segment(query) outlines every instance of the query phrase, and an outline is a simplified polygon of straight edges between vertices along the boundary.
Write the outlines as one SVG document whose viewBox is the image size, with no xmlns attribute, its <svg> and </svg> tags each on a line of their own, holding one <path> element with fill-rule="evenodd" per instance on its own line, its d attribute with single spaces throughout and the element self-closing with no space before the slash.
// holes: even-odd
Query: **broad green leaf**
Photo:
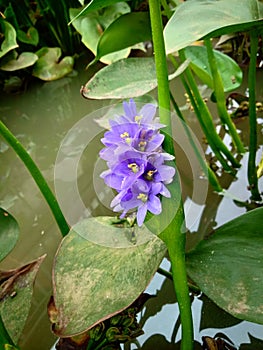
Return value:
<svg viewBox="0 0 263 350">
<path fill-rule="evenodd" d="M 8 213 L 8 212 L 1 208 L 0 209 L 0 261 L 1 261 L 11 252 L 15 245 L 19 237 L 19 227 L 17 222 L 12 215 Z"/>
<path fill-rule="evenodd" d="M 61 53 L 61 49 L 57 47 L 51 48 L 44 47 L 35 53 L 39 58 L 36 63 L 33 70 L 32 75 L 46 81 L 56 80 L 61 78 L 68 74 L 73 70 L 74 60 L 71 56 L 65 56 L 60 62 L 59 60 Z"/>
<path fill-rule="evenodd" d="M 14 270 L 8 271 L 0 271 L 0 279 L 5 281 L 1 284 L 0 295 L 0 314 L 5 327 L 14 344 L 17 344 L 21 335 L 26 322 L 31 305 L 31 300 L 33 292 L 33 286 L 35 278 L 41 264 L 45 257 L 44 255 L 36 260 L 26 265 Z"/>
<path fill-rule="evenodd" d="M 6 21 L 1 20 L 0 22 L 0 26 L 1 25 L 4 37 L 4 39 L 1 45 L 0 55 L 0 59 L 2 57 L 7 53 L 18 46 L 18 45 L 16 41 L 16 32 L 12 25 Z"/>
<path fill-rule="evenodd" d="M 168 22 L 164 30 L 165 45 L 167 54 L 177 51 L 206 36 L 212 37 L 219 36 L 223 34 L 231 33 L 239 31 L 245 31 L 254 27 L 262 26 L 263 10 L 263 4 L 255 0 L 193 0 L 184 2 L 176 8 L 175 12 Z"/>
<path fill-rule="evenodd" d="M 105 7 L 111 6 L 117 3 L 122 2 L 121 0 L 91 0 L 88 5 L 85 6 L 82 10 L 77 12 L 71 19 L 70 24 L 81 16 L 84 15 L 85 15 L 91 12 L 99 10 Z"/>
<path fill-rule="evenodd" d="M 214 49 L 214 53 L 217 63 L 217 67 L 221 76 L 225 93 L 231 91 L 237 88 L 241 85 L 242 81 L 243 74 L 241 69 L 235 61 L 228 56 Z M 202 81 L 205 84 L 210 88 L 213 89 L 213 80 L 211 72 L 207 55 L 207 51 L 205 47 L 201 46 L 190 46 L 185 48 L 185 56 L 191 60 L 190 66 L 196 74 Z"/>
<path fill-rule="evenodd" d="M 4 64 L 0 66 L 0 69 L 6 71 L 14 71 L 28 67 L 34 65 L 37 60 L 38 60 L 38 56 L 35 54 L 31 52 L 23 52 L 15 59 L 13 59 Z"/>
<path fill-rule="evenodd" d="M 129 6 L 125 3 L 121 2 L 104 9 L 102 13 L 96 11 L 88 14 L 84 16 L 81 16 L 74 20 L 73 25 L 80 34 L 82 38 L 81 39 L 84 45 L 96 56 L 97 54 L 97 46 L 100 39 L 105 29 L 119 17 L 122 15 L 130 12 Z M 127 48 L 120 51 L 109 54 L 100 59 L 104 63 L 109 64 L 122 58 L 128 57 L 131 49 Z M 80 10 L 78 9 L 70 9 L 70 18 L 74 18 L 78 14 Z"/>
<path fill-rule="evenodd" d="M 92 77 L 83 88 L 82 93 L 84 97 L 94 99 L 121 98 L 128 98 L 140 96 L 145 94 L 157 87 L 157 83 L 154 58 L 150 57 L 148 58 L 130 58 L 117 61 L 108 66 L 103 68 Z M 188 65 L 190 61 L 187 61 L 179 67 L 175 72 L 169 75 L 170 80 L 181 74 Z"/>
<path fill-rule="evenodd" d="M 151 40 L 151 28 L 150 24 L 149 15 L 147 12 L 134 12 L 132 13 L 128 13 L 121 16 L 112 23 L 104 32 L 100 38 L 98 43 L 97 50 L 96 61 L 102 57 L 108 54 L 125 48 L 130 47 L 138 43 L 148 41 L 146 40 Z"/>
<path fill-rule="evenodd" d="M 19 29 L 17 32 L 17 36 L 18 40 L 24 43 L 29 44 L 36 46 L 38 45 L 39 39 L 39 35 L 37 29 L 33 27 L 30 27 L 26 33 L 23 31 Z"/>
<path fill-rule="evenodd" d="M 84 220 L 75 225 L 63 240 L 56 255 L 53 270 L 53 283 L 54 305 L 50 311 L 53 324 L 53 331 L 59 336 L 71 336 L 89 329 L 100 322 L 127 308 L 146 288 L 157 269 L 166 252 L 166 248 L 163 242 L 144 227 L 139 229 L 123 227 L 119 224 L 113 225 L 114 218 L 108 217 L 99 217 Z"/>
<path fill-rule="evenodd" d="M 187 271 L 192 280 L 199 286 L 201 290 L 221 308 L 238 318 L 254 322 L 263 324 L 263 310 L 262 299 L 263 277 L 263 208 L 258 208 L 247 213 L 227 223 L 216 230 L 212 237 L 199 243 L 195 249 L 187 254 Z"/>
</svg>

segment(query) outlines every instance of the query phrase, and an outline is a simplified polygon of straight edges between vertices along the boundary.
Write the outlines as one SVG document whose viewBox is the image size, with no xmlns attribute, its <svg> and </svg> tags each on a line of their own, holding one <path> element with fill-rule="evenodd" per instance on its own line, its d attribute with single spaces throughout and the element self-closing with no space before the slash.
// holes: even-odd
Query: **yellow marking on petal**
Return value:
<svg viewBox="0 0 263 350">
<path fill-rule="evenodd" d="M 140 124 L 140 122 L 142 118 L 142 116 L 135 116 L 135 122 L 139 124 Z"/>
<path fill-rule="evenodd" d="M 129 170 L 130 169 L 135 173 L 137 173 L 139 170 L 139 166 L 135 163 L 131 163 L 129 164 L 128 165 Z"/>
<path fill-rule="evenodd" d="M 158 171 L 156 170 L 149 170 L 144 177 L 148 180 L 150 181 L 153 180 L 153 175 Z"/>
<path fill-rule="evenodd" d="M 146 147 L 147 143 L 146 141 L 141 141 L 141 143 L 140 141 L 138 145 L 140 150 L 140 151 L 144 151 Z"/>
<path fill-rule="evenodd" d="M 139 193 L 139 196 L 138 194 L 137 199 L 139 199 L 143 202 L 145 203 L 146 201 L 147 203 L 148 197 L 147 195 L 143 193 Z"/>
<path fill-rule="evenodd" d="M 121 138 L 125 138 L 129 137 L 129 133 L 125 131 L 126 132 L 124 132 L 121 134 L 120 135 Z"/>
</svg>

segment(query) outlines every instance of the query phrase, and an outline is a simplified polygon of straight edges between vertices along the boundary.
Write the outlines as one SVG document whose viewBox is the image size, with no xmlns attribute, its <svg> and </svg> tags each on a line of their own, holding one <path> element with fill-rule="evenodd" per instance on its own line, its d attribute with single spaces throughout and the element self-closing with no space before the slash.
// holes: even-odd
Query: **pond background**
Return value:
<svg viewBox="0 0 263 350">
<path fill-rule="evenodd" d="M 46 350 L 51 348 L 56 339 L 51 333 L 46 307 L 51 294 L 51 272 L 54 255 L 61 240 L 61 235 L 50 211 L 37 187 L 25 167 L 12 150 L 0 139 L 0 206 L 9 211 L 18 221 L 21 231 L 20 239 L 11 254 L 0 265 L 1 270 L 15 268 L 47 253 L 37 277 L 30 315 L 25 328 L 21 345 L 21 350 Z M 86 83 L 93 71 L 85 71 L 83 62 L 74 74 L 57 81 L 44 83 L 35 80 L 24 94 L 0 95 L 0 104 L 1 118 L 22 143 L 38 165 L 51 187 L 54 188 L 54 166 L 60 145 L 67 132 L 82 118 L 90 113 L 117 101 L 85 100 L 80 93 L 80 87 Z M 179 349 L 178 344 L 171 344 L 180 340 L 180 329 L 178 319 L 178 310 L 172 283 L 157 273 L 146 291 L 151 294 L 157 294 L 157 297 L 149 300 L 141 315 L 145 334 L 138 339 L 143 349 Z M 182 183 L 185 205 L 191 204 L 191 215 L 196 217 L 187 218 L 187 224 L 191 226 L 191 232 L 187 234 L 188 239 L 187 248 L 189 249 L 213 229 L 247 211 L 233 203 L 232 199 L 214 194 L 211 188 L 205 196 L 200 195 L 200 201 L 192 202 L 192 190 L 193 176 L 189 162 L 185 157 L 183 150 L 179 147 L 177 151 L 177 162 Z M 235 346 L 243 350 L 248 349 L 258 350 L 263 349 L 263 326 L 241 321 L 236 319 L 219 309 L 204 296 L 194 296 L 193 311 L 195 330 L 196 349 L 201 349 L 202 336 L 228 336 Z M 84 153 L 78 168 L 78 184 L 81 197 L 93 216 L 100 215 L 111 215 L 110 211 L 98 197 L 93 185 L 93 168 L 96 163 L 101 145 L 97 137 L 95 141 Z M 247 153 L 242 160 L 243 167 L 237 173 L 238 180 L 234 180 L 229 174 L 223 174 L 220 180 L 222 186 L 242 200 L 247 200 L 250 195 L 247 189 L 246 169 Z M 194 115 L 187 110 L 187 118 L 193 131 L 202 143 L 202 133 Z M 177 80 L 173 83 L 176 89 L 176 96 L 179 106 L 185 105 L 186 101 L 180 81 Z M 257 99 L 263 101 L 262 71 L 258 74 Z M 244 131 L 243 138 L 248 139 L 246 134 L 248 119 L 243 117 L 236 125 Z M 259 128 L 260 144 L 263 145 L 262 128 L 262 121 L 259 117 Z M 202 191 L 202 182 L 206 190 L 206 181 L 200 171 L 200 191 Z M 161 266 L 169 270 L 169 261 L 165 258 Z M 137 345 L 124 345 L 124 349 L 136 349 Z M 90 126 L 97 130 L 99 126 L 91 119 Z M 73 214 L 76 210 L 74 201 L 70 204 Z M 244 94 L 246 87 L 245 82 L 240 90 Z M 259 184 L 261 190 L 263 183 L 261 177 Z M 250 339 L 248 333 L 253 337 L 261 340 Z M 224 141 L 229 142 L 227 136 Z"/>
</svg>

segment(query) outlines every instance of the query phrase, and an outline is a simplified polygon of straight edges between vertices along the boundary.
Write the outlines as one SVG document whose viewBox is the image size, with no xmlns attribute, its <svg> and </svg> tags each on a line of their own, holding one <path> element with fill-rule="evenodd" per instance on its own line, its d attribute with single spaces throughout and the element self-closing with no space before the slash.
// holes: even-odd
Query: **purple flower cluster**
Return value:
<svg viewBox="0 0 263 350">
<path fill-rule="evenodd" d="M 128 211 L 137 209 L 137 223 L 140 227 L 144 222 L 147 210 L 156 215 L 160 214 L 162 210 L 159 194 L 170 198 L 170 193 L 165 185 L 171 182 L 175 173 L 175 169 L 164 164 L 166 160 L 171 160 L 175 157 L 163 152 L 161 147 L 164 137 L 159 131 L 164 126 L 153 121 L 156 111 L 156 107 L 152 104 L 145 104 L 138 113 L 135 102 L 132 100 L 123 103 L 124 115 L 116 117 L 115 120 L 110 121 L 110 130 L 105 133 L 104 137 L 101 141 L 106 147 L 101 150 L 100 157 L 106 161 L 109 169 L 103 172 L 101 175 L 107 185 L 119 192 L 110 204 L 116 212 L 122 211 L 121 218 L 125 217 Z"/>
</svg>

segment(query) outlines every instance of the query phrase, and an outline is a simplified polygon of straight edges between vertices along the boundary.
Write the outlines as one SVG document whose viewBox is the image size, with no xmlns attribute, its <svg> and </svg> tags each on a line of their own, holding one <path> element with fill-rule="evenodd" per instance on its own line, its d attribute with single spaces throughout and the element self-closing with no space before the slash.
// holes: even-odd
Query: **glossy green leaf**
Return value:
<svg viewBox="0 0 263 350">
<path fill-rule="evenodd" d="M 61 78 L 68 74 L 73 70 L 74 60 L 71 56 L 66 56 L 60 61 L 59 61 L 61 54 L 61 49 L 57 47 L 58 48 L 50 48 L 44 47 L 37 51 L 36 53 L 39 58 L 36 63 L 33 70 L 32 74 L 40 79 L 47 81 L 56 80 Z"/>
<path fill-rule="evenodd" d="M 18 40 L 24 43 L 29 44 L 36 46 L 37 46 L 39 41 L 39 37 L 37 29 L 33 27 L 30 27 L 26 33 L 23 31 L 19 29 L 18 31 L 17 29 L 17 36 Z"/>
<path fill-rule="evenodd" d="M 263 10 L 263 4 L 256 0 L 192 0 L 184 2 L 176 8 L 175 12 L 168 22 L 164 30 L 165 45 L 167 53 L 171 53 L 179 50 L 206 36 L 212 37 L 219 36 L 223 34 L 231 33 L 239 31 L 245 31 L 253 27 L 262 26 Z"/>
<path fill-rule="evenodd" d="M 1 20 L 0 23 L 0 24 L 2 28 L 2 33 L 4 37 L 4 39 L 1 45 L 0 54 L 0 58 L 4 56 L 7 53 L 18 46 L 17 42 L 16 41 L 16 32 L 14 28 L 9 22 Z"/>
<path fill-rule="evenodd" d="M 6 211 L 4 209 L 0 208 L 0 261 L 2 261 L 12 250 L 16 244 L 17 241 L 19 237 L 19 227 L 17 222 L 13 216 Z"/>
<path fill-rule="evenodd" d="M 148 12 L 133 12 L 122 15 L 107 28 L 102 35 L 98 43 L 97 50 L 96 60 L 98 60 L 102 57 L 108 54 L 125 48 L 130 47 L 138 43 L 148 41 L 146 40 L 151 40 L 151 29 L 149 16 Z"/>
<path fill-rule="evenodd" d="M 78 32 L 80 33 L 83 44 L 96 56 L 97 54 L 97 46 L 100 39 L 103 34 L 104 30 L 112 24 L 116 19 L 122 15 L 130 12 L 130 8 L 127 4 L 122 2 L 108 7 L 104 9 L 102 13 L 96 11 L 88 14 L 84 16 L 81 16 L 74 20 L 73 25 Z M 107 55 L 100 59 L 104 63 L 109 64 L 122 58 L 128 57 L 131 49 L 127 48 Z M 70 9 L 70 18 L 73 19 L 81 11 L 78 9 Z"/>
<path fill-rule="evenodd" d="M 31 52 L 23 52 L 15 59 L 13 59 L 4 64 L 0 66 L 0 69 L 6 71 L 14 71 L 28 67 L 34 65 L 37 60 L 38 60 L 38 56 L 35 54 Z"/>
<path fill-rule="evenodd" d="M 154 58 L 151 57 L 147 58 L 131 58 L 120 60 L 108 66 L 103 68 L 90 79 L 85 86 L 82 91 L 83 96 L 87 98 L 97 99 L 118 98 L 127 98 L 140 96 L 145 94 L 157 87 L 157 83 Z M 181 74 L 188 65 L 190 61 L 187 61 L 179 67 L 175 72 L 169 75 L 170 80 Z"/>
<path fill-rule="evenodd" d="M 166 252 L 166 248 L 163 242 L 144 227 L 136 228 L 120 227 L 120 224 L 114 225 L 114 218 L 108 217 L 97 217 L 83 220 L 74 226 L 68 235 L 64 238 L 55 258 L 53 274 L 53 283 L 54 305 L 49 310 L 53 324 L 53 331 L 59 336 L 71 336 L 84 331 L 126 308 L 144 291 L 157 269 Z"/>
<path fill-rule="evenodd" d="M 71 19 L 70 24 L 81 16 L 84 15 L 85 15 L 91 12 L 99 10 L 105 7 L 111 6 L 117 3 L 122 2 L 121 0 L 91 0 L 88 5 L 85 6 L 82 10 L 77 12 Z"/>
<path fill-rule="evenodd" d="M 195 249 L 187 254 L 187 267 L 188 273 L 192 280 L 199 286 L 201 290 L 221 308 L 238 318 L 254 322 L 263 324 L 263 311 L 262 298 L 263 276 L 263 208 L 258 208 L 247 213 L 227 223 L 216 230 L 212 237 L 199 243 Z"/>
<path fill-rule="evenodd" d="M 0 271 L 0 279 L 5 281 L 1 284 L 0 293 L 0 314 L 5 327 L 14 344 L 17 344 L 20 338 L 27 319 L 31 304 L 31 300 L 33 292 L 33 286 L 37 272 L 45 256 L 43 256 L 26 265 L 14 270 L 8 271 Z"/>
<path fill-rule="evenodd" d="M 218 71 L 221 76 L 224 89 L 225 92 L 228 92 L 238 88 L 241 84 L 243 75 L 241 69 L 235 61 L 228 56 L 214 49 L 214 54 L 216 59 Z M 190 46 L 185 48 L 185 56 L 191 60 L 190 66 L 196 74 L 202 81 L 205 84 L 210 88 L 213 89 L 213 80 L 211 72 L 207 55 L 207 51 L 205 47 L 201 46 Z"/>
</svg>

